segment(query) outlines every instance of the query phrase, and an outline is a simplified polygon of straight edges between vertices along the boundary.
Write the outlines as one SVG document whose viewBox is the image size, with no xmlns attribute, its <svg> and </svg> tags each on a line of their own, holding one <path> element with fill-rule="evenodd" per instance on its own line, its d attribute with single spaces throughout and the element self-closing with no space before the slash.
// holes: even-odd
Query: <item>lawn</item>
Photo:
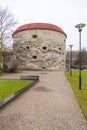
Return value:
<svg viewBox="0 0 87 130">
<path fill-rule="evenodd" d="M 87 120 L 87 70 L 82 70 L 82 88 L 83 89 L 79 90 L 79 71 L 78 70 L 74 70 L 73 69 L 72 74 L 71 78 L 70 75 L 68 71 L 65 72 L 66 75 L 68 80 L 69 80 L 70 83 L 75 95 L 76 95 L 78 101 L 83 111 L 86 118 Z"/>
<path fill-rule="evenodd" d="M 27 85 L 33 82 L 33 80 L 0 80 L 0 101 L 4 99 L 12 94 L 16 92 Z"/>
</svg>

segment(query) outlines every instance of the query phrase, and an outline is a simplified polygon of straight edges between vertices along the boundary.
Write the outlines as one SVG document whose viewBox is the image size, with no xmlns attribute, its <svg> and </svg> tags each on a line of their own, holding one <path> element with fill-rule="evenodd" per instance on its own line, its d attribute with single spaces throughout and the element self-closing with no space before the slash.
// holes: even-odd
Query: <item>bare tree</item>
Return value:
<svg viewBox="0 0 87 130">
<path fill-rule="evenodd" d="M 7 47 L 11 45 L 12 41 L 12 35 L 14 27 L 17 25 L 17 19 L 16 21 L 14 16 L 8 8 L 2 9 L 1 7 L 0 9 L 0 35 L 2 46 L 3 47 Z"/>
<path fill-rule="evenodd" d="M 82 66 L 87 65 L 87 50 L 84 48 L 82 48 L 81 55 L 81 57 L 79 57 L 79 53 L 78 52 L 77 58 L 75 62 L 76 65 L 79 65 L 81 59 L 81 62 Z"/>
<path fill-rule="evenodd" d="M 17 24 L 17 19 L 16 21 L 14 16 L 8 8 L 3 8 L 5 9 L 0 8 L 0 68 L 3 68 L 1 67 L 3 64 L 3 53 L 2 55 L 4 48 L 6 48 L 11 47 L 12 41 L 12 35 L 14 28 Z"/>
</svg>

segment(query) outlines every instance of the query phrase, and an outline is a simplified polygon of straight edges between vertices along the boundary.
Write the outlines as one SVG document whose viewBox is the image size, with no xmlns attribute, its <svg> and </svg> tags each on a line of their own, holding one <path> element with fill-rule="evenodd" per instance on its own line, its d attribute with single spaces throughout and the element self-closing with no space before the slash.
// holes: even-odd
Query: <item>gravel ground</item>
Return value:
<svg viewBox="0 0 87 130">
<path fill-rule="evenodd" d="M 2 76 L 0 78 L 20 78 L 20 76 L 25 75 L 39 75 L 40 77 L 40 82 L 39 82 L 34 86 L 30 89 L 29 89 L 25 92 L 13 100 L 0 110 L 0 130 L 87 130 L 87 123 L 82 111 L 73 93 L 69 83 L 68 82 L 65 76 L 64 72 L 60 71 L 46 71 L 48 72 L 42 71 L 23 71 L 25 72 L 15 74 L 11 74 Z"/>
</svg>

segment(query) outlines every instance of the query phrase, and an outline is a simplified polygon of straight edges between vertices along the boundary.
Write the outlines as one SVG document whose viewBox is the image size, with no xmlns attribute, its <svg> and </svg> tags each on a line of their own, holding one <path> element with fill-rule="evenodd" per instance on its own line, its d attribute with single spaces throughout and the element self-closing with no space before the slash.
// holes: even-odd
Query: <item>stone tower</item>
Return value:
<svg viewBox="0 0 87 130">
<path fill-rule="evenodd" d="M 59 27 L 55 25 L 46 23 L 30 23 L 32 24 L 27 24 L 23 25 L 18 28 L 17 29 L 13 34 L 13 50 L 15 55 L 17 59 L 18 65 L 18 69 L 38 70 L 64 70 L 65 68 L 65 63 L 66 45 L 66 37 L 67 37 L 64 31 Z"/>
</svg>

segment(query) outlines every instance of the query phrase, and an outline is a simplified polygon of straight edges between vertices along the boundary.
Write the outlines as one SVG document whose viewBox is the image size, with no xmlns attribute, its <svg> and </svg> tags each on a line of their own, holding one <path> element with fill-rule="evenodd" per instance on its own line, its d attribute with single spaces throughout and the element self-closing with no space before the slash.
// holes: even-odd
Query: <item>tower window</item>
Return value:
<svg viewBox="0 0 87 130">
<path fill-rule="evenodd" d="M 29 49 L 29 46 L 27 46 L 26 49 Z"/>
<path fill-rule="evenodd" d="M 45 47 L 42 47 L 43 50 L 47 50 L 47 47 L 43 46 Z"/>
<path fill-rule="evenodd" d="M 20 57 L 16 56 L 17 59 L 20 59 L 18 58 Z"/>
<path fill-rule="evenodd" d="M 35 55 L 31 57 L 34 59 L 37 59 L 37 56 Z"/>
<path fill-rule="evenodd" d="M 59 47 L 59 50 L 61 50 L 61 47 Z"/>
<path fill-rule="evenodd" d="M 37 38 L 37 35 L 32 35 L 33 38 Z"/>
</svg>

